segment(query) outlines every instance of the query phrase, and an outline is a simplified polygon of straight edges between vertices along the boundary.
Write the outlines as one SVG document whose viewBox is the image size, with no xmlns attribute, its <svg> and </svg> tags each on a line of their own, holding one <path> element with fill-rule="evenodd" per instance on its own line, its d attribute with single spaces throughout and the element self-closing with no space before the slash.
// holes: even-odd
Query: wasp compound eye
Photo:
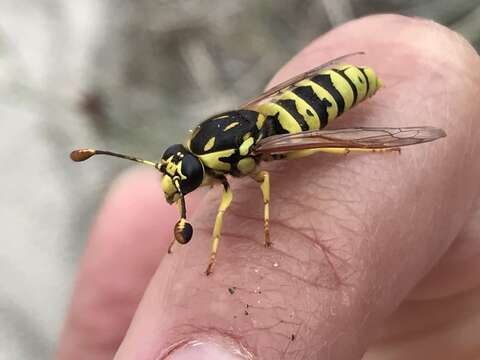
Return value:
<svg viewBox="0 0 480 360">
<path fill-rule="evenodd" d="M 181 171 L 184 175 L 186 179 L 180 181 L 180 187 L 183 194 L 186 194 L 191 192 L 200 186 L 203 181 L 204 177 L 204 169 L 202 164 L 200 160 L 196 157 L 190 154 L 186 154 L 182 160 L 181 165 Z"/>
<path fill-rule="evenodd" d="M 188 223 L 186 219 L 180 219 L 176 224 L 174 230 L 174 234 L 176 241 L 180 243 L 181 244 L 187 244 L 191 239 L 193 235 L 193 228 L 189 222 Z"/>
</svg>

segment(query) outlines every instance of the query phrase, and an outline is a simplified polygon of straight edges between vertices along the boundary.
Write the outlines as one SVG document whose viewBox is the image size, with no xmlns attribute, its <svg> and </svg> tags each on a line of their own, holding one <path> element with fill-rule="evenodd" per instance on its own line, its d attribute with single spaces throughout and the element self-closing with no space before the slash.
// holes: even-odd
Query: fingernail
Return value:
<svg viewBox="0 0 480 360">
<path fill-rule="evenodd" d="M 185 341 L 171 347 L 167 356 L 161 359 L 170 360 L 253 360 L 254 358 L 252 354 L 239 344 L 232 339 L 226 338 L 210 337 L 206 337 L 194 340 Z"/>
</svg>

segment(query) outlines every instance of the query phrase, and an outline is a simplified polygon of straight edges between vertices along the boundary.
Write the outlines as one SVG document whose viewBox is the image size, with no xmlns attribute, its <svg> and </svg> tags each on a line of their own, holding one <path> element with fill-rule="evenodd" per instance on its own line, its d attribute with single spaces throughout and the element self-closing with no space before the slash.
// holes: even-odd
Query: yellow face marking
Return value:
<svg viewBox="0 0 480 360">
<path fill-rule="evenodd" d="M 338 106 L 332 95 L 325 89 L 311 80 L 305 79 L 298 83 L 298 86 L 310 86 L 313 91 L 319 99 L 325 99 L 332 105 L 328 107 L 327 106 L 328 122 L 329 122 L 337 117 L 338 113 Z"/>
<path fill-rule="evenodd" d="M 239 122 L 234 122 L 230 124 L 223 129 L 224 133 L 225 132 L 237 126 L 238 124 L 239 126 Z"/>
<path fill-rule="evenodd" d="M 176 172 L 177 166 L 176 164 L 171 161 L 173 157 L 173 156 L 167 160 L 166 169 L 166 173 L 172 176 L 174 176 Z"/>
<path fill-rule="evenodd" d="M 171 177 L 167 175 L 163 175 L 161 183 L 163 192 L 164 192 L 166 197 L 172 197 L 177 191 L 176 187 L 174 185 Z"/>
<path fill-rule="evenodd" d="M 254 139 L 251 137 L 246 140 L 240 145 L 239 150 L 240 155 L 244 156 L 247 155 L 251 147 L 254 143 Z"/>
<path fill-rule="evenodd" d="M 205 145 L 203 150 L 206 152 L 207 152 L 211 149 L 212 149 L 215 143 L 215 137 L 213 137 L 208 140 L 208 141 Z"/>
<path fill-rule="evenodd" d="M 241 159 L 237 164 L 237 168 L 241 171 L 240 172 L 245 175 L 250 173 L 253 172 L 256 167 L 256 164 L 253 158 L 249 157 Z"/>
<path fill-rule="evenodd" d="M 251 133 L 250 132 L 246 132 L 248 133 L 244 134 L 243 138 L 242 138 L 244 141 L 248 139 L 250 136 L 251 138 Z"/>
<path fill-rule="evenodd" d="M 177 170 L 176 168 L 178 175 L 179 175 L 181 180 L 186 180 L 187 178 L 181 171 L 182 165 L 182 161 L 180 161 L 177 165 Z"/>
</svg>

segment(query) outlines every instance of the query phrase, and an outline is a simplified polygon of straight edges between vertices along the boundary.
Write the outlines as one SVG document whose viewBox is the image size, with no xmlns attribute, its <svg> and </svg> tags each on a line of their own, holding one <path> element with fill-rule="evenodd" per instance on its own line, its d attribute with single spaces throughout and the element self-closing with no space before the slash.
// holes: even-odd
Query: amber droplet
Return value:
<svg viewBox="0 0 480 360">
<path fill-rule="evenodd" d="M 73 161 L 78 162 L 84 161 L 88 159 L 92 156 L 95 155 L 95 150 L 91 149 L 78 149 L 80 150 L 75 150 L 70 153 L 70 157 Z"/>
</svg>

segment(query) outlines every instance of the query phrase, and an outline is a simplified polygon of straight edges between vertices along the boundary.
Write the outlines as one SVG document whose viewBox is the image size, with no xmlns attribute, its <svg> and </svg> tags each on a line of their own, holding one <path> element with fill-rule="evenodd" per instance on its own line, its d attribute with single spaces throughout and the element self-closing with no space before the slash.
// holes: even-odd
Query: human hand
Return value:
<svg viewBox="0 0 480 360">
<path fill-rule="evenodd" d="M 386 84 L 375 96 L 335 121 L 335 127 L 372 126 L 436 126 L 445 129 L 448 137 L 437 142 L 404 149 L 403 154 L 319 155 L 298 160 L 271 164 L 271 230 L 272 248 L 263 248 L 263 208 L 259 186 L 249 179 L 232 181 L 235 200 L 227 213 L 214 274 L 208 277 L 204 273 L 210 249 L 211 230 L 220 198 L 220 189 L 212 191 L 202 199 L 198 192 L 189 195 L 191 220 L 196 233 L 188 246 L 175 245 L 173 255 L 165 256 L 178 213 L 164 202 L 158 174 L 144 169 L 128 174 L 114 185 L 98 218 L 87 248 L 59 349 L 58 359 L 111 359 L 119 346 L 115 359 L 162 359 L 169 353 L 168 359 L 304 359 L 358 359 L 369 349 L 363 359 L 465 359 L 478 357 L 480 294 L 480 205 L 478 201 L 480 166 L 480 127 L 476 125 L 480 112 L 480 63 L 478 55 L 462 38 L 443 27 L 428 21 L 388 15 L 359 19 L 335 29 L 312 43 L 279 72 L 272 83 L 276 83 L 339 55 L 360 50 L 367 54 L 350 62 L 373 67 Z"/>
</svg>

